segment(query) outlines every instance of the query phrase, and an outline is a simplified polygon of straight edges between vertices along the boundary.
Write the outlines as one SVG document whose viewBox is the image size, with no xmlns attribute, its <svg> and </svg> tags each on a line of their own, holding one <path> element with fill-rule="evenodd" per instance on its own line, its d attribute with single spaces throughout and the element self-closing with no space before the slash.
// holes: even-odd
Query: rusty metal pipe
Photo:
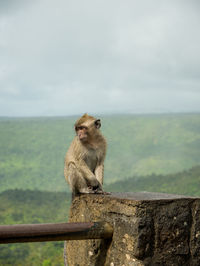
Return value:
<svg viewBox="0 0 200 266">
<path fill-rule="evenodd" d="M 0 226 L 0 244 L 13 243 L 35 242 L 54 241 L 73 240 L 96 239 L 103 239 L 112 238 L 113 229 L 108 223 L 102 222 L 85 222 L 81 223 L 68 223 L 46 224 L 32 224 L 10 225 L 4 225 Z"/>
</svg>

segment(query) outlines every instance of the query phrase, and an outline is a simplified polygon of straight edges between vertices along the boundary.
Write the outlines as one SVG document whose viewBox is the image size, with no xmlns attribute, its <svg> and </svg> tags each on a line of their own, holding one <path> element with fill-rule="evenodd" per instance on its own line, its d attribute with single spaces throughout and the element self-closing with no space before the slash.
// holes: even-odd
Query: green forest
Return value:
<svg viewBox="0 0 200 266">
<path fill-rule="evenodd" d="M 146 176 L 153 174 L 167 174 L 179 172 L 200 164 L 200 114 L 178 114 L 174 115 L 123 115 L 107 116 L 101 117 L 102 123 L 102 131 L 106 138 L 108 143 L 108 149 L 105 164 L 105 184 L 131 177 Z M 65 154 L 74 136 L 74 130 L 73 126 L 77 117 L 56 117 L 52 118 L 0 118 L 0 192 L 9 189 L 24 189 L 52 191 L 67 191 L 68 187 L 64 179 L 63 171 Z"/>
<path fill-rule="evenodd" d="M 108 148 L 105 165 L 104 190 L 117 192 L 148 191 L 181 194 L 195 196 L 200 196 L 199 188 L 200 182 L 200 114 L 165 114 L 161 115 L 117 115 L 100 117 L 102 122 L 102 131 L 108 141 Z M 74 123 L 77 117 L 52 117 L 47 118 L 0 118 L 0 224 L 46 223 L 61 222 L 66 222 L 71 200 L 71 196 L 63 175 L 64 159 L 67 149 L 74 136 Z M 47 242 L 45 243 L 35 243 L 0 245 L 0 265 L 40 265 L 44 266 L 57 265 L 63 265 L 63 242 Z"/>
<path fill-rule="evenodd" d="M 158 175 L 152 174 L 148 176 L 140 176 L 133 178 L 129 178 L 119 181 L 117 181 L 106 186 L 106 191 L 117 192 L 137 192 L 142 191 L 155 192 L 159 192 L 172 194 L 176 194 L 200 197 L 200 191 L 199 187 L 200 183 L 200 166 L 197 166 L 179 173 L 163 175 Z"/>
<path fill-rule="evenodd" d="M 43 223 L 66 222 L 68 215 L 70 203 L 70 196 L 65 192 L 45 192 L 26 190 L 7 190 L 0 194 L 0 225 L 9 224 L 22 224 Z M 63 249 L 64 243 L 62 242 L 52 242 L 32 243 L 0 245 L 0 265 L 5 266 L 9 265 L 16 266 L 22 266 L 26 265 L 35 266 L 48 266 L 53 265 L 58 266 L 63 265 Z"/>
</svg>

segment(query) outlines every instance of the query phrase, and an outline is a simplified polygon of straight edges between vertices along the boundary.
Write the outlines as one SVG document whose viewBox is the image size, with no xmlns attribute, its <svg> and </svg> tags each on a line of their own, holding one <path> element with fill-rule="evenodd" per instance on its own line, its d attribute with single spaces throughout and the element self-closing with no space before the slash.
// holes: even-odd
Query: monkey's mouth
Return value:
<svg viewBox="0 0 200 266">
<path fill-rule="evenodd" d="M 79 140 L 83 141 L 87 140 L 87 135 L 85 134 L 80 134 L 78 135 L 79 139 Z"/>
</svg>

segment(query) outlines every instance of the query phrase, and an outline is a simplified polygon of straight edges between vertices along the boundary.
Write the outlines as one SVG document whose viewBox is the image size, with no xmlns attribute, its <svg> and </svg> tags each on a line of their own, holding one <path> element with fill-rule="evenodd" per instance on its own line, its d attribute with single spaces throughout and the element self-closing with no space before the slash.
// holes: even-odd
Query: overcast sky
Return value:
<svg viewBox="0 0 200 266">
<path fill-rule="evenodd" d="M 200 111 L 200 0 L 124 0 L 33 0 L 0 0 L 0 116 L 29 116 L 68 115 L 79 114 L 87 112 L 92 114 L 101 113 L 132 113 L 187 112 Z"/>
</svg>

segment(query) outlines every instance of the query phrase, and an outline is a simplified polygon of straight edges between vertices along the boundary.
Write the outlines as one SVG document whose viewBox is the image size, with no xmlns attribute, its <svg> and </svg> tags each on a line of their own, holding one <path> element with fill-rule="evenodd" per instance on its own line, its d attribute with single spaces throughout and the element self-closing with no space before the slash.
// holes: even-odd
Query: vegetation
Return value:
<svg viewBox="0 0 200 266">
<path fill-rule="evenodd" d="M 190 168 L 200 163 L 200 114 L 178 114 L 176 115 L 149 115 L 141 116 L 137 115 L 109 116 L 102 117 L 102 130 L 108 141 L 108 150 L 105 167 L 105 179 L 106 185 L 125 177 L 158 174 L 163 175 L 182 171 Z M 0 118 L 0 191 L 11 189 L 24 189 L 54 191 L 66 191 L 68 187 L 65 182 L 63 172 L 64 159 L 66 151 L 74 135 L 73 126 L 76 117 L 61 118 L 18 118 L 14 119 Z"/>
<path fill-rule="evenodd" d="M 200 166 L 196 166 L 191 169 L 183 171 L 184 172 L 178 173 L 165 175 L 157 175 L 153 174 L 148 176 L 140 177 L 130 178 L 116 182 L 106 186 L 106 191 L 119 192 L 132 192 L 141 191 L 158 192 L 176 194 L 185 195 L 196 196 L 200 197 L 200 192 L 199 188 L 200 182 Z"/>
<path fill-rule="evenodd" d="M 0 194 L 0 224 L 14 224 L 37 223 L 43 223 L 66 222 L 70 203 L 70 196 L 63 192 L 59 192 L 55 193 L 51 192 L 47 192 L 15 190 L 9 190 Z M 62 242 L 27 243 L 23 244 L 16 244 L 0 245 L 0 264 L 5 266 L 10 265 L 20 266 L 24 265 L 37 266 L 35 265 L 50 266 L 63 265 L 63 249 L 64 243 Z"/>
</svg>

